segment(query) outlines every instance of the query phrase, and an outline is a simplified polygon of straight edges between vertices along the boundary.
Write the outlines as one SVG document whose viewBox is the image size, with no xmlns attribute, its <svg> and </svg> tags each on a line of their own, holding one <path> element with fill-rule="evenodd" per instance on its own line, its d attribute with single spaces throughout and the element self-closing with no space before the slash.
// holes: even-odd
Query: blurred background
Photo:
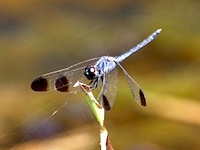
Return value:
<svg viewBox="0 0 200 150">
<path fill-rule="evenodd" d="M 200 81 L 199 77 L 200 71 L 200 14 L 199 10 L 200 6 L 199 0 L 156 1 L 118 0 L 104 0 L 100 1 L 88 0 L 83 1 L 55 0 L 46 1 L 42 0 L 17 0 L 13 1 L 1 0 L 0 5 L 0 149 L 14 149 L 18 150 L 30 149 L 39 150 L 43 149 L 50 150 L 60 149 L 87 150 L 99 149 L 99 136 L 98 125 L 82 94 L 73 95 L 54 91 L 41 93 L 33 92 L 30 87 L 32 81 L 39 75 L 66 67 L 89 58 L 105 55 L 119 55 L 135 45 L 157 29 L 162 28 L 162 34 L 148 45 L 121 63 L 127 71 L 142 88 L 145 93 L 147 101 L 147 107 L 143 108 L 134 101 L 125 78 L 119 71 L 119 81 L 117 97 L 113 109 L 106 114 L 105 124 L 109 132 L 114 149 L 133 150 L 177 150 L 200 149 L 200 98 L 199 89 Z"/>
</svg>

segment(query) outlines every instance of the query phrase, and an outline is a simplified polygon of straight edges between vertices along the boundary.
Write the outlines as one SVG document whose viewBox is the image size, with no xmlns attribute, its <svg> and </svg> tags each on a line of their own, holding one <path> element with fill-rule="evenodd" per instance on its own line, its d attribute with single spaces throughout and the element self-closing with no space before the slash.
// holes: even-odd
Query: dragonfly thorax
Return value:
<svg viewBox="0 0 200 150">
<path fill-rule="evenodd" d="M 88 80 L 92 80 L 98 77 L 99 72 L 95 66 L 87 66 L 85 69 L 84 75 L 85 75 Z"/>
<path fill-rule="evenodd" d="M 108 73 L 113 70 L 116 66 L 116 64 L 117 60 L 113 57 L 107 56 L 102 56 L 97 62 L 95 65 L 97 69 L 98 67 L 99 71 L 99 76 L 103 76 L 101 75 Z"/>
</svg>

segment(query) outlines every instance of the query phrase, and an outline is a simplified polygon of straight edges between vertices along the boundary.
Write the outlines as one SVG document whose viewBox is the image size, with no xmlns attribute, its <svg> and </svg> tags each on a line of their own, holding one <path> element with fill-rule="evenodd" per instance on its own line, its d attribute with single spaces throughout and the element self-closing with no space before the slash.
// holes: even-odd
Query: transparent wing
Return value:
<svg viewBox="0 0 200 150">
<path fill-rule="evenodd" d="M 116 66 L 113 70 L 106 74 L 105 73 L 102 89 L 103 87 L 102 94 L 102 100 L 103 105 L 106 110 L 110 110 L 112 107 L 116 98 L 117 89 L 118 81 L 118 73 L 117 68 Z"/>
<path fill-rule="evenodd" d="M 79 81 L 83 83 L 89 83 L 88 79 L 84 76 L 84 71 L 86 66 L 91 65 L 92 65 L 100 58 L 93 58 L 81 62 L 71 66 L 67 68 L 62 69 L 57 71 L 51 72 L 40 76 L 33 81 L 31 86 L 34 91 L 46 91 L 57 90 L 63 92 L 75 92 L 78 90 L 73 87 L 73 85 L 78 81 Z"/>
<path fill-rule="evenodd" d="M 143 106 L 146 106 L 146 100 L 143 92 L 139 85 L 135 82 L 132 78 L 120 64 L 118 62 L 118 64 L 123 71 L 125 76 L 127 80 L 133 96 L 134 96 L 135 99 L 137 103 Z"/>
</svg>

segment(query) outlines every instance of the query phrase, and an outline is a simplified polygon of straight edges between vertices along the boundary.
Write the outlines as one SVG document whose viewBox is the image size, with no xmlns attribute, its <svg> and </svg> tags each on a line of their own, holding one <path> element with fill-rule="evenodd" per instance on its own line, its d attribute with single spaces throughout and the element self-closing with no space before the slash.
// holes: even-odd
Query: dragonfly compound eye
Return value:
<svg viewBox="0 0 200 150">
<path fill-rule="evenodd" d="M 87 66 L 85 69 L 84 75 L 86 76 L 88 80 L 92 80 L 96 78 L 97 76 L 96 77 L 97 71 L 97 69 L 93 66 Z"/>
</svg>

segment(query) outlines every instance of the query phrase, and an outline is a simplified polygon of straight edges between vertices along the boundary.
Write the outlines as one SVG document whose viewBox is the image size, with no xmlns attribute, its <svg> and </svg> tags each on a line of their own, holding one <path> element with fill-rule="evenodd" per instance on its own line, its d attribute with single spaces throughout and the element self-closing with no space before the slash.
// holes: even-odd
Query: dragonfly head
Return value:
<svg viewBox="0 0 200 150">
<path fill-rule="evenodd" d="M 96 67 L 92 66 L 87 66 L 85 69 L 84 75 L 85 75 L 88 80 L 92 80 L 96 78 L 97 78 L 98 74 L 99 71 L 98 71 Z"/>
</svg>

